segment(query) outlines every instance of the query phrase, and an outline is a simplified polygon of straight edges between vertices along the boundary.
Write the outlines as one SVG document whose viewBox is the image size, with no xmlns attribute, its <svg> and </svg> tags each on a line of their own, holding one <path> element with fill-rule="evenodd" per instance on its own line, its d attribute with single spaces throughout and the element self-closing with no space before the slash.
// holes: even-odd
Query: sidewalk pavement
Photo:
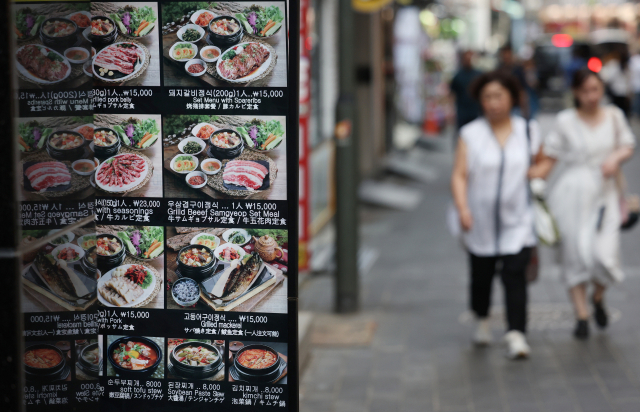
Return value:
<svg viewBox="0 0 640 412">
<path fill-rule="evenodd" d="M 362 307 L 360 314 L 336 317 L 336 321 L 374 322 L 377 327 L 371 339 L 357 346 L 312 346 L 312 357 L 301 383 L 301 412 L 530 412 L 640 412 L 640 254 L 637 250 L 640 238 L 640 227 L 623 238 L 623 250 L 627 279 L 608 293 L 607 302 L 613 315 L 612 325 L 604 332 L 597 331 L 592 323 L 592 338 L 586 342 L 576 341 L 571 334 L 574 323 L 573 314 L 550 251 L 544 251 L 541 279 L 530 287 L 530 330 L 528 338 L 533 350 L 531 358 L 525 361 L 509 361 L 504 355 L 501 287 L 495 282 L 492 321 L 496 343 L 485 350 L 471 345 L 472 318 L 467 310 L 467 290 L 468 280 L 466 256 L 448 233 L 444 217 L 449 198 L 448 175 L 451 165 L 451 153 L 423 152 L 424 160 L 439 172 L 432 183 L 403 182 L 424 191 L 424 200 L 417 210 L 399 212 L 382 209 L 362 208 L 362 245 L 379 250 L 380 256 L 369 272 L 361 275 Z M 332 278 L 322 275 L 307 282 L 301 289 L 301 309 L 328 316 L 332 308 Z M 626 169 L 627 177 L 640 176 L 640 160 L 636 159 Z M 630 190 L 640 193 L 640 181 L 629 179 Z M 550 116 L 541 118 L 542 129 L 550 128 Z"/>
</svg>

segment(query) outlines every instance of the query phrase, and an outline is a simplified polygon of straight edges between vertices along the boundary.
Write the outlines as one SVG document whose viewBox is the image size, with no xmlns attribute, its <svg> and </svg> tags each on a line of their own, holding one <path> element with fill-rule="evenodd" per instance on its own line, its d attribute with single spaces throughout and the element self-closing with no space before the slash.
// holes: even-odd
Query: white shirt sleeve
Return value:
<svg viewBox="0 0 640 412">
<path fill-rule="evenodd" d="M 636 143 L 636 139 L 624 114 L 618 107 L 612 106 L 612 109 L 614 113 L 614 120 L 616 124 L 617 133 L 619 134 L 617 144 L 620 146 L 628 146 L 635 147 Z"/>
</svg>

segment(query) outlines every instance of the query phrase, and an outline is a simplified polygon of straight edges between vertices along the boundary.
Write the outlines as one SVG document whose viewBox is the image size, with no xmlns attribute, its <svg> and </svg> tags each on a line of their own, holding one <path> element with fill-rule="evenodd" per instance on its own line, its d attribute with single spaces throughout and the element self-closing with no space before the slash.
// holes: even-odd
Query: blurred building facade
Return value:
<svg viewBox="0 0 640 412">
<path fill-rule="evenodd" d="M 457 68 L 459 51 L 469 49 L 476 52 L 474 64 L 479 70 L 490 70 L 496 66 L 498 50 L 508 44 L 522 63 L 530 62 L 533 67 L 537 93 L 566 97 L 567 85 L 565 69 L 575 55 L 583 54 L 585 59 L 603 57 L 593 36 L 600 30 L 614 29 L 627 34 L 630 52 L 637 51 L 640 4 L 614 0 L 587 2 L 579 0 L 352 0 L 356 12 L 353 23 L 357 33 L 354 54 L 356 61 L 358 123 L 356 128 L 358 147 L 358 169 L 363 180 L 384 171 L 386 157 L 397 149 L 407 150 L 407 143 L 399 131 L 404 124 L 413 127 L 421 138 L 441 138 L 454 117 L 448 85 Z M 341 45 L 337 16 L 339 0 L 304 0 L 302 44 L 305 49 L 302 74 L 303 103 L 301 112 L 308 115 L 301 124 L 301 182 L 301 216 L 302 250 L 307 251 L 306 244 L 330 224 L 335 210 L 335 173 L 333 137 L 339 73 L 338 50 Z M 306 252 L 300 262 L 309 262 Z"/>
</svg>

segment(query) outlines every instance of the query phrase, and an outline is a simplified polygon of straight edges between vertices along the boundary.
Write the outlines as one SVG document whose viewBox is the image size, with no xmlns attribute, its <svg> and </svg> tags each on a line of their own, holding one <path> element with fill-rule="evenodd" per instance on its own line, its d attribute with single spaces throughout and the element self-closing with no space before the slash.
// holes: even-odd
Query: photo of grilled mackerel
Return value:
<svg viewBox="0 0 640 412">
<path fill-rule="evenodd" d="M 223 302 L 227 302 L 237 298 L 248 290 L 258 276 L 263 266 L 262 260 L 256 251 L 249 255 L 245 256 L 241 264 L 231 272 L 225 284 L 222 296 L 220 298 Z"/>
<path fill-rule="evenodd" d="M 64 299 L 71 301 L 76 301 L 79 297 L 77 294 L 76 289 L 68 273 L 57 264 L 51 255 L 46 255 L 40 252 L 36 257 L 34 263 L 37 270 L 51 290 L 53 292 Z"/>
</svg>

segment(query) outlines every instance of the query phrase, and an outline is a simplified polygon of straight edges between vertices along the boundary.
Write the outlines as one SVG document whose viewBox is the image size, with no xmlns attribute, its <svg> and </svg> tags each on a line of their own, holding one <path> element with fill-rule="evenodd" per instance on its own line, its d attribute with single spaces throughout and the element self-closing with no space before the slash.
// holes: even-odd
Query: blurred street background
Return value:
<svg viewBox="0 0 640 412">
<path fill-rule="evenodd" d="M 383 1 L 303 0 L 301 84 L 300 221 L 300 344 L 302 369 L 301 410 L 305 412 L 415 411 L 470 412 L 640 411 L 640 272 L 640 228 L 624 233 L 622 250 L 626 281 L 612 288 L 607 298 L 612 324 L 605 332 L 596 331 L 588 342 L 576 341 L 572 335 L 575 317 L 551 249 L 542 249 L 540 279 L 530 287 L 528 339 L 533 351 L 529 361 L 509 362 L 500 339 L 504 333 L 501 287 L 496 282 L 491 317 L 495 343 L 484 350 L 472 346 L 473 317 L 468 310 L 468 256 L 446 230 L 446 209 L 451 198 L 449 185 L 460 108 L 456 109 L 454 76 L 463 69 L 463 52 L 468 50 L 472 70 L 484 72 L 505 64 L 505 49 L 512 53 L 512 64 L 522 75 L 531 113 L 540 123 L 543 137 L 553 128 L 556 112 L 571 106 L 570 74 L 584 65 L 598 72 L 614 63 L 624 68 L 632 82 L 627 94 L 632 129 L 640 137 L 640 120 L 634 100 L 640 92 L 638 33 L 640 5 L 619 1 L 521 0 Z M 640 193 L 640 161 L 637 155 L 625 167 L 630 193 Z"/>
</svg>

